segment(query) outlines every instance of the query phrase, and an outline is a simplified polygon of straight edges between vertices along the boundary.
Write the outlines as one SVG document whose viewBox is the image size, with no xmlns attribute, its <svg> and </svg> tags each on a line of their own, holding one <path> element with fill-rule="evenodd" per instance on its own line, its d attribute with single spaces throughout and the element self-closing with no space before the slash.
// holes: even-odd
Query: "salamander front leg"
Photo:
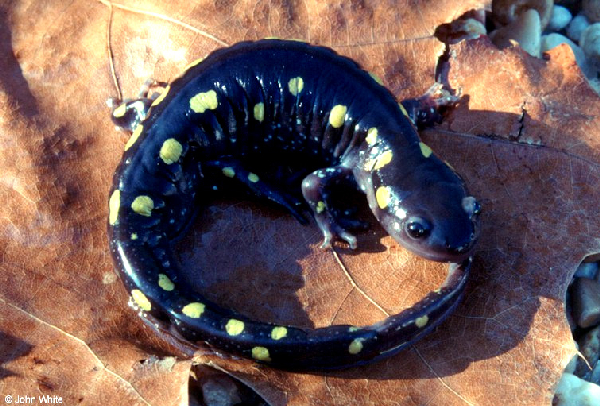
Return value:
<svg viewBox="0 0 600 406">
<path fill-rule="evenodd" d="M 137 98 L 132 99 L 128 98 L 121 100 L 117 98 L 111 98 L 107 100 L 107 104 L 111 109 L 112 112 L 111 117 L 113 122 L 119 130 L 133 132 L 137 126 L 147 117 L 150 108 L 152 104 L 160 95 L 157 91 L 150 96 L 150 89 L 154 87 L 165 87 L 168 85 L 164 82 L 160 82 L 153 79 L 149 79 L 144 82 L 141 88 Z"/>
<path fill-rule="evenodd" d="M 364 223 L 356 221 L 340 221 L 336 212 L 328 207 L 328 203 L 331 186 L 341 183 L 345 183 L 354 182 L 352 169 L 346 167 L 338 166 L 318 170 L 305 177 L 302 183 L 302 191 L 303 195 L 313 212 L 316 221 L 324 236 L 324 240 L 321 246 L 323 248 L 331 247 L 332 240 L 340 239 L 348 243 L 351 249 L 357 248 L 357 241 L 356 237 L 347 231 L 342 224 L 356 228 L 364 228 Z"/>
<path fill-rule="evenodd" d="M 203 168 L 214 168 L 219 169 L 224 176 L 228 178 L 235 179 L 248 187 L 255 196 L 268 199 L 282 206 L 286 209 L 302 224 L 308 224 L 307 219 L 303 216 L 302 211 L 303 202 L 289 194 L 277 188 L 268 182 L 260 178 L 257 174 L 250 171 L 245 168 L 242 162 L 234 158 L 225 157 L 218 160 L 203 162 Z"/>
<path fill-rule="evenodd" d="M 404 110 L 412 122 L 420 129 L 430 127 L 437 123 L 441 122 L 443 115 L 440 109 L 454 106 L 460 99 L 459 97 L 451 94 L 448 90 L 444 89 L 442 83 L 435 83 L 425 94 L 417 98 L 408 99 L 401 102 L 401 106 Z"/>
</svg>

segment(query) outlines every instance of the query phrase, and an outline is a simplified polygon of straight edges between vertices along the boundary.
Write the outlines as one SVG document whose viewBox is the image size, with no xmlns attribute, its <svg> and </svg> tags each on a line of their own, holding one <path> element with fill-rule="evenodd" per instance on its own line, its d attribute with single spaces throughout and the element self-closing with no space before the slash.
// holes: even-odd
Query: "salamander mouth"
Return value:
<svg viewBox="0 0 600 406">
<path fill-rule="evenodd" d="M 456 263 L 460 263 L 466 260 L 473 255 L 474 250 L 479 234 L 479 225 L 475 218 L 472 223 L 473 229 L 469 241 L 461 246 L 452 246 L 448 244 L 434 246 L 426 244 L 412 243 L 412 241 L 405 241 L 407 249 L 420 256 L 426 259 L 438 262 Z"/>
<path fill-rule="evenodd" d="M 429 249 L 423 249 L 419 247 L 409 247 L 410 250 L 416 254 L 426 259 L 438 262 L 456 263 L 460 263 L 464 261 L 472 255 L 474 248 L 475 243 L 471 243 L 469 247 L 464 249 L 459 252 L 455 249 L 450 249 L 442 250 L 438 251 Z"/>
</svg>

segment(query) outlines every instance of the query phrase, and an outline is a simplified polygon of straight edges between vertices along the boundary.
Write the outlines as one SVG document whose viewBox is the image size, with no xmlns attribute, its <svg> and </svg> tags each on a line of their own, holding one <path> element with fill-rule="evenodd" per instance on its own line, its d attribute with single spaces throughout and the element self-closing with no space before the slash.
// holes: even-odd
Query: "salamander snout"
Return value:
<svg viewBox="0 0 600 406">
<path fill-rule="evenodd" d="M 447 252 L 451 255 L 455 255 L 458 259 L 465 255 L 465 259 L 470 253 L 474 245 L 477 240 L 477 233 L 472 233 L 469 240 L 463 244 L 458 246 L 454 246 L 451 242 L 447 240 L 446 245 Z"/>
<path fill-rule="evenodd" d="M 434 237 L 429 243 L 433 251 L 437 251 L 437 258 L 430 259 L 451 262 L 459 262 L 467 258 L 471 255 L 477 241 L 479 234 L 479 222 L 478 218 L 481 211 L 481 206 L 473 196 L 468 196 L 460 199 L 460 205 L 454 206 L 450 203 L 448 207 L 449 213 L 447 213 L 448 217 L 444 219 L 437 219 L 438 237 L 444 239 L 444 249 L 441 250 Z"/>
<path fill-rule="evenodd" d="M 474 197 L 466 195 L 465 190 L 459 185 L 449 186 L 435 186 L 436 190 L 420 191 L 407 196 L 403 199 L 396 199 L 396 204 L 383 210 L 376 211 L 379 220 L 389 234 L 405 247 L 416 254 L 425 258 L 436 261 L 458 263 L 471 256 L 479 234 L 479 225 L 478 216 L 481 210 L 480 205 Z"/>
</svg>

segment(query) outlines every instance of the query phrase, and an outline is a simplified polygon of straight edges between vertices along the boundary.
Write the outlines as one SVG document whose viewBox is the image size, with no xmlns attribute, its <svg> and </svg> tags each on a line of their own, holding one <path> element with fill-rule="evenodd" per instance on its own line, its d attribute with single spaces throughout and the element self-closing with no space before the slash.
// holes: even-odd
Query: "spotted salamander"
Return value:
<svg viewBox="0 0 600 406">
<path fill-rule="evenodd" d="M 433 329 L 453 311 L 462 296 L 470 267 L 472 250 L 476 240 L 479 206 L 454 170 L 434 155 L 431 149 L 419 139 L 415 124 L 429 123 L 436 114 L 434 94 L 398 103 L 390 92 L 352 60 L 336 54 L 333 50 L 296 41 L 265 40 L 241 43 L 215 51 L 205 59 L 193 63 L 155 99 L 144 97 L 119 104 L 113 111 L 114 122 L 133 131 L 117 169 L 110 194 L 108 224 L 110 247 L 114 261 L 138 311 L 173 326 L 180 335 L 192 342 L 204 342 L 213 347 L 283 369 L 318 370 L 355 366 L 397 353 Z M 209 301 L 181 281 L 181 272 L 172 250 L 171 241 L 183 231 L 216 175 L 235 179 L 256 194 L 280 204 L 301 220 L 299 200 L 246 166 L 249 157 L 285 162 L 288 156 L 300 157 L 308 174 L 301 183 L 301 192 L 324 236 L 324 247 L 337 238 L 356 248 L 356 238 L 348 231 L 354 222 L 333 206 L 331 193 L 337 184 L 352 185 L 364 193 L 377 220 L 398 243 L 424 258 L 452 263 L 445 283 L 409 309 L 371 326 L 336 325 L 324 328 L 308 329 L 258 322 Z"/>
</svg>

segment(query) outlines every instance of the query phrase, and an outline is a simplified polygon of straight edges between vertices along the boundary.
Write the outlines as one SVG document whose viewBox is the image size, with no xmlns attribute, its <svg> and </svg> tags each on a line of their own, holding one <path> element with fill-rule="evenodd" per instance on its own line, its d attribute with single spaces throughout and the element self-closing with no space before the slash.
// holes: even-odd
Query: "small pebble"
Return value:
<svg viewBox="0 0 600 406">
<path fill-rule="evenodd" d="M 555 397 L 552 403 L 553 406 L 600 406 L 600 386 L 585 381 L 569 373 L 564 373 L 556 388 Z"/>
<path fill-rule="evenodd" d="M 546 29 L 552 31 L 558 31 L 563 29 L 569 24 L 572 19 L 572 16 L 570 12 L 567 8 L 561 6 L 555 5 L 553 9 L 552 15 Z"/>
<path fill-rule="evenodd" d="M 566 373 L 574 374 L 579 361 L 579 354 L 575 354 L 571 359 L 565 368 L 563 372 Z"/>
<path fill-rule="evenodd" d="M 596 281 L 585 278 L 577 278 L 573 285 L 573 294 L 572 298 L 573 302 L 573 315 L 577 325 L 583 328 L 587 328 L 595 325 L 600 322 L 600 284 Z"/>
<path fill-rule="evenodd" d="M 589 381 L 597 385 L 600 385 L 600 362 L 598 362 L 594 368 L 590 376 Z"/>
<path fill-rule="evenodd" d="M 505 26 L 514 22 L 520 18 L 522 14 L 530 10 L 535 10 L 538 12 L 541 29 L 544 29 L 547 25 L 552 15 L 552 11 L 554 2 L 553 0 L 492 0 L 492 18 L 497 26 Z"/>
<path fill-rule="evenodd" d="M 486 35 L 487 33 L 486 29 L 483 23 L 475 19 L 469 19 L 465 20 L 459 20 L 460 27 L 466 34 L 471 36 L 471 38 L 477 38 L 482 35 Z"/>
<path fill-rule="evenodd" d="M 580 41 L 582 32 L 587 28 L 590 24 L 586 17 L 583 15 L 578 15 L 572 19 L 567 30 L 567 34 L 572 41 L 578 42 Z"/>
<path fill-rule="evenodd" d="M 585 71 L 586 63 L 586 59 L 583 50 L 572 41 L 568 38 L 563 35 L 556 33 L 552 33 L 547 35 L 543 35 L 541 39 L 541 52 L 545 52 L 563 43 L 565 43 L 570 46 L 579 66 Z"/>
<path fill-rule="evenodd" d="M 454 44 L 464 40 L 477 38 L 482 35 L 486 35 L 487 33 L 485 25 L 476 19 L 470 18 L 468 19 L 462 19 L 452 22 L 447 33 L 445 33 L 446 39 L 449 43 Z"/>
<path fill-rule="evenodd" d="M 238 388 L 230 379 L 220 378 L 215 378 L 205 381 L 202 387 L 203 400 L 207 406 L 231 406 L 240 404 L 241 400 Z"/>
<path fill-rule="evenodd" d="M 534 9 L 528 9 L 518 15 L 517 19 L 511 23 L 496 30 L 490 34 L 490 38 L 495 45 L 502 49 L 512 46 L 515 41 L 527 52 L 531 55 L 536 57 L 540 57 L 540 47 L 541 35 L 540 14 Z"/>
<path fill-rule="evenodd" d="M 598 262 L 594 262 L 586 263 L 585 262 L 580 264 L 575 274 L 574 273 L 574 277 L 593 279 L 595 279 L 598 273 Z"/>
<path fill-rule="evenodd" d="M 582 32 L 581 36 L 580 45 L 586 56 L 586 59 L 590 65 L 593 65 L 596 69 L 600 69 L 600 23 L 596 23 L 591 25 Z"/>
<path fill-rule="evenodd" d="M 585 358 L 585 362 L 583 359 L 578 362 L 575 373 L 575 375 L 587 380 L 591 375 L 592 371 L 598 364 L 598 360 L 600 356 L 600 327 L 597 327 L 586 333 L 578 342 L 581 355 Z"/>
<path fill-rule="evenodd" d="M 596 91 L 596 93 L 600 94 L 600 79 L 594 78 L 589 78 L 589 75 L 588 77 L 588 82 L 592 88 Z"/>
<path fill-rule="evenodd" d="M 583 15 L 584 13 L 591 23 L 600 22 L 600 1 L 596 0 L 582 0 L 582 7 Z"/>
</svg>

